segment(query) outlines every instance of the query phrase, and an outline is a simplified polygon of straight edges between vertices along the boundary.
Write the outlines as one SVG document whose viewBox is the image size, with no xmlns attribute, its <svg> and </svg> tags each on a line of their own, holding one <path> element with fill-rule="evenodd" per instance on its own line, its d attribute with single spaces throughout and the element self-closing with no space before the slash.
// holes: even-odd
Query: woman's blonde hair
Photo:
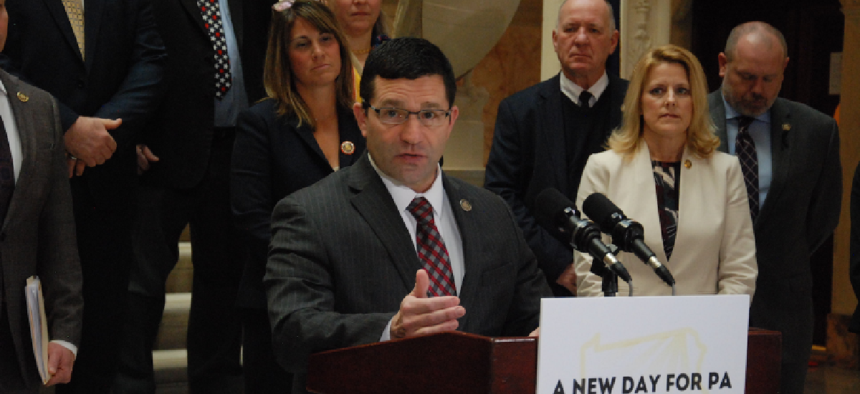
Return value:
<svg viewBox="0 0 860 394">
<path fill-rule="evenodd" d="M 353 85 L 352 70 L 348 45 L 332 11 L 324 4 L 317 1 L 299 0 L 283 11 L 273 10 L 271 25 L 263 76 L 264 87 L 268 97 L 277 101 L 277 114 L 281 116 L 295 114 L 299 119 L 299 125 L 306 122 L 313 130 L 317 125 L 307 105 L 296 89 L 296 82 L 289 55 L 290 35 L 297 19 L 301 18 L 323 33 L 330 33 L 334 35 L 339 45 L 340 61 L 340 72 L 335 82 L 338 105 L 350 109 L 353 103 Z"/>
<path fill-rule="evenodd" d="M 644 120 L 642 114 L 641 97 L 644 92 L 651 70 L 658 65 L 668 63 L 681 65 L 685 69 L 690 84 L 693 107 L 692 119 L 687 132 L 687 147 L 697 156 L 704 158 L 710 157 L 721 142 L 715 134 L 715 127 L 709 113 L 707 82 L 701 65 L 696 57 L 686 49 L 673 45 L 665 45 L 650 50 L 640 58 L 633 72 L 622 109 L 623 113 L 622 123 L 611 135 L 608 142 L 609 148 L 629 159 L 636 151 L 642 138 Z"/>
</svg>

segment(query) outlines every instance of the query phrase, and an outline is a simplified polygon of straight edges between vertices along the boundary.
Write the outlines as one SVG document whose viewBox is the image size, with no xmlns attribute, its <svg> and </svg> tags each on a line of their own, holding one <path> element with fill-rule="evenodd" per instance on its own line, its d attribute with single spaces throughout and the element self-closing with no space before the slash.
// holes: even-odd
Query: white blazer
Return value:
<svg viewBox="0 0 860 394">
<path fill-rule="evenodd" d="M 621 209 L 627 217 L 642 224 L 646 242 L 661 263 L 665 264 L 674 276 L 678 295 L 717 294 L 754 294 L 757 271 L 754 235 L 749 209 L 747 194 L 739 162 L 736 157 L 717 151 L 708 159 L 699 158 L 686 148 L 682 157 L 677 234 L 671 260 L 667 260 L 663 245 L 654 177 L 647 145 L 642 141 L 631 161 L 625 161 L 622 155 L 610 150 L 589 157 L 578 191 L 576 205 L 580 208 L 586 197 L 596 192 L 603 193 Z M 618 257 L 631 274 L 635 296 L 671 295 L 671 289 L 646 265 L 633 254 L 621 252 Z M 601 278 L 590 272 L 592 257 L 575 251 L 574 258 L 579 296 L 602 296 Z M 619 295 L 628 296 L 628 285 L 619 279 Z M 610 242 L 610 238 L 604 234 L 604 242 Z"/>
</svg>

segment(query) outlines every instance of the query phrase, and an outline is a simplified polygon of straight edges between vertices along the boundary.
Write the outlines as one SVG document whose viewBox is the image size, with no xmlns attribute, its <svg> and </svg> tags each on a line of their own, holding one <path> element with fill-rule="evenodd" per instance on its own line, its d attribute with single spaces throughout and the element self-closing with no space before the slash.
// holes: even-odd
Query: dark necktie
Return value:
<svg viewBox="0 0 860 394">
<path fill-rule="evenodd" d="M 736 139 L 736 153 L 741 165 L 742 170 L 748 195 L 750 211 L 753 222 L 754 222 L 759 211 L 759 191 L 757 154 L 754 141 L 749 132 L 749 127 L 754 119 L 747 116 L 741 116 L 738 120 L 738 133 Z"/>
<path fill-rule="evenodd" d="M 204 27 L 207 29 L 214 51 L 215 81 L 216 97 L 221 99 L 231 87 L 232 82 L 229 58 L 224 30 L 222 22 L 222 14 L 220 10 L 219 0 L 197 0 L 198 7 L 200 8 L 204 23 Z"/>
<path fill-rule="evenodd" d="M 417 219 L 416 243 L 418 256 L 428 274 L 430 280 L 428 294 L 434 296 L 457 295 L 449 257 L 447 250 L 435 224 L 432 207 L 424 197 L 416 197 L 406 208 Z"/>
<path fill-rule="evenodd" d="M 2 119 L 0 119 L 0 226 L 5 219 L 15 186 L 14 169 L 9 141 Z"/>
<path fill-rule="evenodd" d="M 593 96 L 589 91 L 585 90 L 583 90 L 579 97 L 579 100 L 581 108 L 585 109 L 589 109 L 590 105 L 590 100 Z"/>
</svg>

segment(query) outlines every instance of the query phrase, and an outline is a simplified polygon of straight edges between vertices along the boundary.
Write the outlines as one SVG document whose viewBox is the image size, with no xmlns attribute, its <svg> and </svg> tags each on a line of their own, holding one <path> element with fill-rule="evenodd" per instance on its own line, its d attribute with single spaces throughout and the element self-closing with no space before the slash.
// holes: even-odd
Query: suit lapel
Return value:
<svg viewBox="0 0 860 394">
<path fill-rule="evenodd" d="M 790 161 L 791 155 L 789 141 L 789 137 L 791 122 L 791 114 L 787 106 L 783 105 L 782 99 L 777 98 L 770 110 L 771 126 L 772 174 L 772 181 L 764 204 L 761 206 L 759 215 L 756 220 L 756 225 L 764 218 L 771 214 L 773 204 L 772 201 L 778 201 L 778 196 L 784 191 L 785 187 L 789 180 Z M 789 130 L 784 130 L 784 125 L 788 125 Z"/>
<path fill-rule="evenodd" d="M 299 118 L 295 116 L 291 116 L 286 120 L 288 128 L 287 129 L 291 132 L 296 134 L 309 151 L 313 152 L 313 153 L 317 159 L 322 161 L 326 166 L 330 168 L 330 164 L 326 158 L 315 138 L 312 131 L 305 122 L 299 127 Z"/>
<path fill-rule="evenodd" d="M 81 54 L 73 31 L 66 12 L 61 0 L 43 0 L 46 6 L 49 10 L 60 30 L 63 34 L 66 40 L 67 44 L 74 48 L 76 53 Z M 88 8 L 85 4 L 85 13 Z M 83 61 L 82 56 L 78 57 Z M 86 24 L 84 29 L 87 29 Z"/>
<path fill-rule="evenodd" d="M 680 190 L 678 190 L 678 214 L 675 245 L 694 245 L 693 241 L 687 239 L 697 234 L 695 230 L 697 221 L 702 220 L 702 207 L 710 206 L 707 196 L 702 194 L 710 188 L 701 186 L 710 181 L 710 178 L 704 180 L 702 169 L 707 168 L 707 163 L 702 159 L 694 155 L 689 149 L 685 149 L 682 158 L 680 172 Z M 660 259 L 666 259 L 665 252 L 661 243 L 659 253 L 655 251 Z M 677 252 L 673 252 L 673 256 L 678 255 L 675 261 L 683 261 L 686 257 Z M 682 164 L 688 160 L 692 163 L 689 168 Z M 683 247 L 674 250 L 683 250 Z M 660 238 L 662 242 L 662 234 Z"/>
<path fill-rule="evenodd" d="M 243 9 L 241 0 L 229 0 L 228 5 L 230 13 L 230 19 L 237 44 L 239 48 L 243 48 Z"/>
<path fill-rule="evenodd" d="M 102 17 L 104 6 L 104 0 L 85 0 L 84 4 L 85 8 L 85 51 L 86 55 L 85 60 L 88 69 L 89 69 L 95 56 L 95 50 L 98 43 L 99 32 L 101 25 Z"/>
<path fill-rule="evenodd" d="M 620 78 L 613 75 L 609 75 L 610 81 L 607 90 L 611 94 L 610 111 L 610 125 L 621 125 L 623 114 L 621 110 L 626 94 L 626 87 L 622 88 L 624 84 Z M 610 136 L 613 130 L 610 126 L 606 131 L 605 138 L 606 140 Z"/>
<path fill-rule="evenodd" d="M 422 267 L 402 219 L 388 191 L 379 176 L 372 167 L 365 153 L 351 169 L 348 180 L 350 189 L 355 193 L 350 202 L 371 228 L 388 252 L 391 262 L 395 267 L 401 277 L 406 292 L 412 291 L 414 284 L 416 271 Z"/>
<path fill-rule="evenodd" d="M 475 240 L 475 234 L 480 234 L 480 226 L 475 220 L 473 212 L 462 209 L 460 201 L 464 200 L 474 204 L 468 193 L 453 182 L 449 181 L 448 177 L 443 172 L 443 185 L 460 234 L 463 251 L 463 263 L 464 275 L 461 287 L 458 292 L 462 306 L 468 311 L 472 308 L 480 297 L 479 288 L 481 280 L 480 274 L 484 271 L 482 255 Z M 460 327 L 468 327 L 469 312 L 460 321 Z"/>
<path fill-rule="evenodd" d="M 353 164 L 362 156 L 363 149 L 359 152 L 359 148 L 365 146 L 364 138 L 361 134 L 360 130 L 355 122 L 353 112 L 338 108 L 338 113 L 340 134 L 339 137 L 341 144 L 345 142 L 351 142 L 355 146 L 355 150 L 353 154 L 344 154 L 342 148 L 339 154 L 339 167 L 344 168 Z"/>
<path fill-rule="evenodd" d="M 722 99 L 721 92 L 718 90 L 709 94 L 709 108 L 711 117 L 716 128 L 715 132 L 717 137 L 720 139 L 720 144 L 718 150 L 722 152 L 728 153 L 727 134 L 726 128 L 725 109 Z"/>
<path fill-rule="evenodd" d="M 207 29 L 205 28 L 201 12 L 197 5 L 197 0 L 176 0 L 180 1 L 188 13 L 190 18 L 192 19 L 199 28 L 201 33 L 205 35 L 208 39 L 209 35 Z"/>
<path fill-rule="evenodd" d="M 535 132 L 539 134 L 536 138 L 537 141 L 543 141 L 543 146 L 536 149 L 539 154 L 547 154 L 553 169 L 554 183 L 563 194 L 570 195 L 570 190 L 566 173 L 568 167 L 565 146 L 565 130 L 563 118 L 562 97 L 559 78 L 561 74 L 557 74 L 554 78 L 550 79 L 542 87 L 540 94 L 543 103 L 537 105 L 541 109 L 539 118 L 536 122 L 542 122 L 541 126 L 535 127 Z"/>
<path fill-rule="evenodd" d="M 18 177 L 7 214 L 3 226 L 3 230 L 9 222 L 14 219 L 22 208 L 21 204 L 25 204 L 32 196 L 30 191 L 34 181 L 33 171 L 38 164 L 37 160 L 38 152 L 37 139 L 38 127 L 47 127 L 45 120 L 36 119 L 33 111 L 28 111 L 26 106 L 31 105 L 18 99 L 17 95 L 19 91 L 25 95 L 30 96 L 29 86 L 19 84 L 11 80 L 5 72 L 0 72 L 0 78 L 6 88 L 10 107 L 21 142 L 23 157 Z M 42 157 L 42 164 L 51 163 L 52 157 Z"/>
<path fill-rule="evenodd" d="M 651 163 L 650 152 L 646 143 L 643 139 L 632 163 L 633 171 L 629 172 L 631 177 L 626 181 L 619 184 L 630 185 L 628 190 L 633 190 L 637 193 L 627 193 L 622 202 L 617 202 L 617 206 L 639 206 L 634 212 L 644 212 L 643 217 L 638 218 L 643 226 L 645 234 L 656 234 L 655 238 L 647 239 L 652 250 L 662 262 L 667 261 L 662 238 L 662 229 L 659 214 L 653 168 Z M 680 180 L 683 186 L 684 180 Z"/>
</svg>

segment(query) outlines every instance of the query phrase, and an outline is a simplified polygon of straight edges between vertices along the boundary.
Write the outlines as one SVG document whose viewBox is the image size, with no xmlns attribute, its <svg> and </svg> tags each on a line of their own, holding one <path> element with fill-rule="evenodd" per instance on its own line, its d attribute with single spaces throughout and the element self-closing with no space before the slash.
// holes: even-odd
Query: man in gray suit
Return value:
<svg viewBox="0 0 860 394">
<path fill-rule="evenodd" d="M 750 309 L 750 325 L 782 332 L 783 344 L 781 394 L 802 393 L 812 344 L 813 326 L 812 286 L 809 256 L 831 235 L 838 222 L 842 189 L 838 127 L 832 118 L 805 105 L 777 97 L 788 61 L 786 42 L 779 31 L 764 22 L 750 22 L 737 26 L 730 34 L 724 52 L 719 54 L 720 74 L 723 79 L 721 90 L 709 94 L 710 110 L 721 141 L 720 150 L 738 155 L 744 173 L 754 224 L 759 272 L 756 292 Z"/>
<path fill-rule="evenodd" d="M 272 221 L 273 235 L 265 280 L 276 355 L 285 368 L 295 373 L 294 393 L 305 392 L 305 374 L 310 353 L 404 337 L 456 330 L 488 336 L 527 335 L 537 328 L 541 298 L 552 295 L 508 207 L 497 195 L 444 175 L 438 163 L 459 112 L 453 104 L 456 87 L 451 64 L 436 46 L 423 39 L 404 38 L 388 41 L 372 51 L 366 62 L 360 88 L 363 103 L 357 103 L 353 110 L 367 143 L 368 153 L 352 166 L 339 171 L 308 188 L 288 196 L 276 206 Z"/>
<path fill-rule="evenodd" d="M 69 382 L 80 336 L 80 326 L 82 317 L 81 274 L 76 243 L 71 201 L 58 108 L 52 97 L 44 91 L 28 85 L 0 70 L 0 176 L 0 302 L 0 393 L 38 393 L 41 382 L 33 354 L 24 290 L 27 278 L 38 274 L 43 286 L 48 320 L 47 324 L 52 340 L 48 345 L 48 372 L 53 375 L 46 385 Z M 8 19 L 4 0 L 0 0 L 0 52 L 5 45 Z"/>
</svg>

